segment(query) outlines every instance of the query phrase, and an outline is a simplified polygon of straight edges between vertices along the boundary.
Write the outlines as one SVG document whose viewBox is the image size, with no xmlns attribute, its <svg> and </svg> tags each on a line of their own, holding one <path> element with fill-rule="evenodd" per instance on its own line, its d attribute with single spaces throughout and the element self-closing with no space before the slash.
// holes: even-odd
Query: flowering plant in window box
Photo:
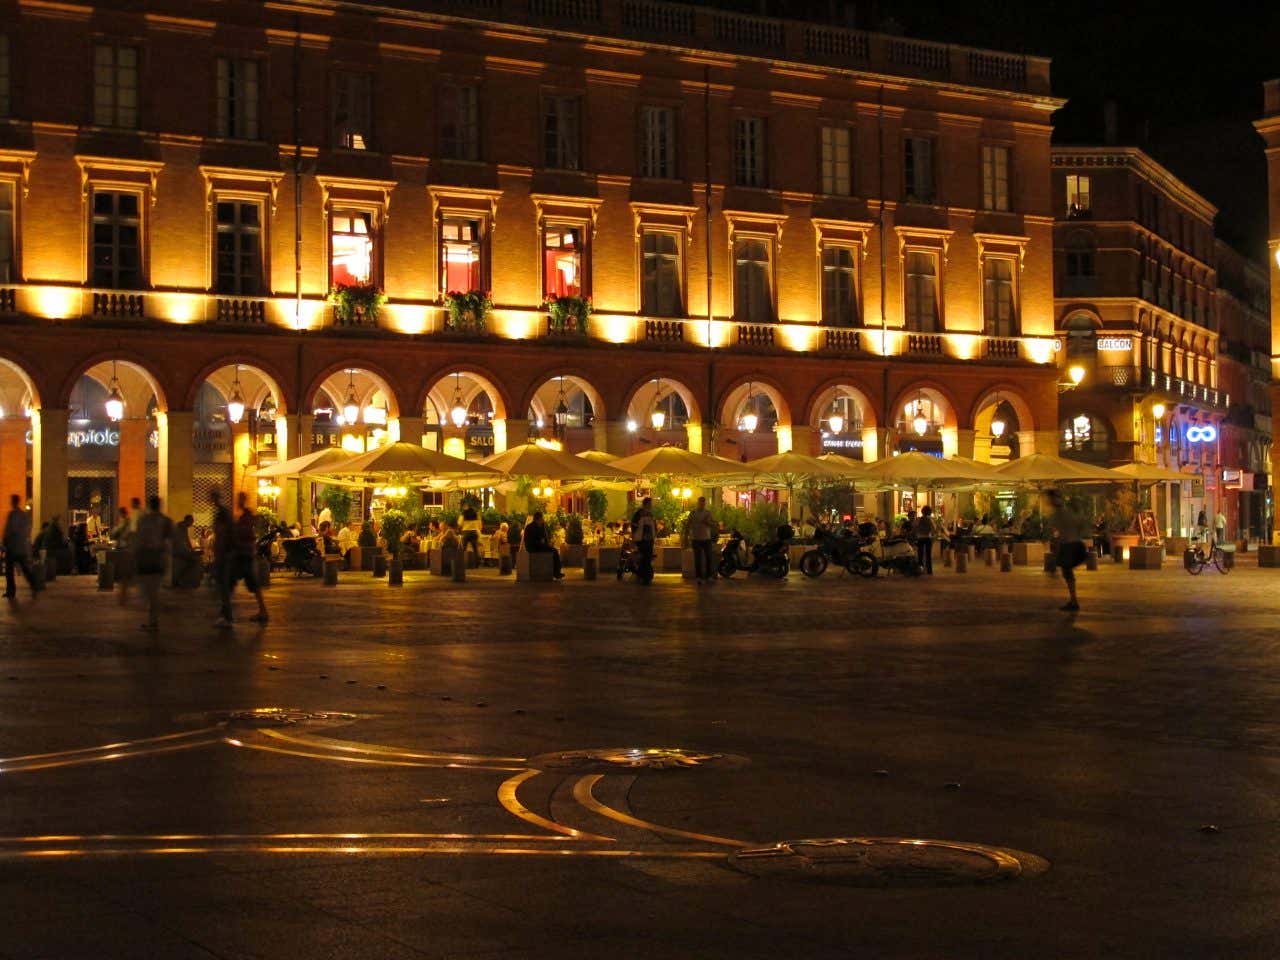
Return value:
<svg viewBox="0 0 1280 960">
<path fill-rule="evenodd" d="M 543 303 L 549 313 L 549 326 L 552 333 L 587 335 L 587 322 L 593 308 L 591 299 L 577 296 L 548 296 Z"/>
<path fill-rule="evenodd" d="M 446 330 L 485 332 L 486 321 L 493 305 L 492 297 L 489 291 L 472 290 L 465 293 L 457 291 L 447 292 L 443 299 L 448 314 Z"/>
<path fill-rule="evenodd" d="M 345 323 L 376 323 L 381 308 L 387 299 L 386 295 L 376 284 L 338 284 L 330 291 L 329 300 L 334 306 L 337 319 Z"/>
</svg>

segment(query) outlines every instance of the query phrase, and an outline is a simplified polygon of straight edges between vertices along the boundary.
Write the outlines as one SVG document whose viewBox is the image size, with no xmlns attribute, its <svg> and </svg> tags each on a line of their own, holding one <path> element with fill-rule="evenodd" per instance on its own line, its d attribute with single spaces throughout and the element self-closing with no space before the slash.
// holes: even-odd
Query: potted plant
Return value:
<svg viewBox="0 0 1280 960">
<path fill-rule="evenodd" d="M 581 567 L 586 554 L 584 543 L 584 532 L 581 518 L 576 515 L 570 515 L 564 523 L 564 532 L 565 544 L 562 557 L 564 565 L 570 567 Z"/>
<path fill-rule="evenodd" d="M 390 586 L 401 586 L 403 582 L 403 563 L 400 556 L 399 543 L 407 527 L 408 517 L 403 511 L 393 509 L 383 512 L 381 524 L 382 534 L 386 542 L 386 550 L 390 557 L 388 569 L 388 582 Z"/>
<path fill-rule="evenodd" d="M 575 296 L 548 296 L 544 302 L 549 314 L 549 328 L 552 333 L 563 334 L 586 335 L 588 319 L 592 311 L 592 299 Z"/>
<path fill-rule="evenodd" d="M 324 488 L 319 497 L 321 506 L 329 509 L 335 530 L 339 529 L 348 522 L 353 502 L 353 497 L 350 491 L 344 487 L 333 485 L 329 485 Z"/>
<path fill-rule="evenodd" d="M 381 308 L 386 301 L 386 296 L 376 284 L 338 284 L 330 290 L 329 301 L 333 304 L 337 321 L 346 324 L 375 325 Z"/>
<path fill-rule="evenodd" d="M 485 332 L 487 319 L 493 305 L 491 294 L 487 291 L 472 290 L 468 292 L 451 291 L 445 294 L 443 301 L 447 312 L 446 329 L 452 331 L 481 333 Z"/>
</svg>

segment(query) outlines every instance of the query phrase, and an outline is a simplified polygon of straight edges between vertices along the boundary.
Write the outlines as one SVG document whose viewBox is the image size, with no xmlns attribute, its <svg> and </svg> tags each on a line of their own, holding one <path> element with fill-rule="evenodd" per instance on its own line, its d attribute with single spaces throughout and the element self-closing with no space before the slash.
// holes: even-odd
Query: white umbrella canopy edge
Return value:
<svg viewBox="0 0 1280 960">
<path fill-rule="evenodd" d="M 328 472 L 357 456 L 338 447 L 327 447 L 287 460 L 278 462 L 252 471 L 250 475 L 262 478 L 299 476 L 310 473 Z"/>
<path fill-rule="evenodd" d="M 1018 480 L 1033 485 L 1047 486 L 1070 483 L 1075 484 L 1130 482 L 1135 478 L 1111 469 L 1042 453 L 1032 453 L 1007 462 L 995 470 L 1005 480 Z"/>
<path fill-rule="evenodd" d="M 530 441 L 479 461 L 485 466 L 509 476 L 528 476 L 557 481 L 575 481 L 595 479 L 629 482 L 633 481 L 633 475 L 612 465 L 580 457 L 566 451 L 552 449 Z"/>
</svg>

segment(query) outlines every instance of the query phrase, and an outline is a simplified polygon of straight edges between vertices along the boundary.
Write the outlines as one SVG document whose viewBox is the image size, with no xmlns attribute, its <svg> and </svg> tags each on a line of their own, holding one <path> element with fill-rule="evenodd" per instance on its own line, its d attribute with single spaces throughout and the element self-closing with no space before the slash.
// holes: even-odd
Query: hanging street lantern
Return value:
<svg viewBox="0 0 1280 960">
<path fill-rule="evenodd" d="M 109 386 L 109 392 L 104 406 L 108 418 L 115 423 L 123 419 L 125 406 L 124 400 L 116 374 L 116 364 L 113 360 L 113 371 Z"/>
</svg>

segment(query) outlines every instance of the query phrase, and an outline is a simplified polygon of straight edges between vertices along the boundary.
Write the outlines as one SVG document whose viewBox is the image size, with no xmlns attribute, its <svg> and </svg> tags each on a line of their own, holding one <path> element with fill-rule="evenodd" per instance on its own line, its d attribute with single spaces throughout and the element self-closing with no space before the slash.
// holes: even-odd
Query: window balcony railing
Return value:
<svg viewBox="0 0 1280 960">
<path fill-rule="evenodd" d="M 744 347 L 774 347 L 777 327 L 771 324 L 758 324 L 738 323 L 735 330 L 735 341 L 737 345 Z"/>
<path fill-rule="evenodd" d="M 859 330 L 844 328 L 829 328 L 824 331 L 822 343 L 825 351 L 849 353 L 861 351 L 861 335 Z"/>
<path fill-rule="evenodd" d="M 1021 352 L 1021 341 L 1013 337 L 986 337 L 984 343 L 983 355 L 988 359 L 1001 360 L 1018 360 Z"/>
<path fill-rule="evenodd" d="M 685 320 L 644 320 L 643 337 L 645 342 L 656 343 L 680 343 L 685 341 Z"/>
<path fill-rule="evenodd" d="M 143 319 L 146 315 L 146 296 L 140 293 L 121 291 L 103 291 L 91 291 L 91 312 L 93 317 L 109 319 Z"/>
<path fill-rule="evenodd" d="M 906 353 L 914 355 L 927 355 L 940 356 L 944 354 L 943 337 L 939 334 L 909 334 L 906 338 Z"/>
<path fill-rule="evenodd" d="M 266 301 L 262 298 L 236 297 L 217 297 L 214 322 L 225 325 L 242 326 L 257 326 L 266 324 Z"/>
</svg>

